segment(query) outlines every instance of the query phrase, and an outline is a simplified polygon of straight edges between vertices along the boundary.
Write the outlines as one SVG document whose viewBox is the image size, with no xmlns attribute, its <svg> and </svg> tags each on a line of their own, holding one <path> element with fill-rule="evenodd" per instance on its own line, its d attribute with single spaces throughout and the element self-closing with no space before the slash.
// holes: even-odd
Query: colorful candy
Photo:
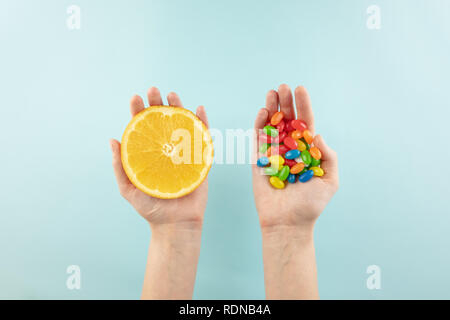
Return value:
<svg viewBox="0 0 450 320">
<path fill-rule="evenodd" d="M 313 158 L 311 161 L 311 162 L 310 166 L 312 167 L 316 167 L 320 166 L 321 162 L 321 161 L 322 160 L 318 159 Z"/>
<path fill-rule="evenodd" d="M 297 143 L 292 137 L 288 136 L 283 140 L 284 146 L 285 144 L 288 148 L 293 149 L 297 149 L 298 145 Z"/>
<path fill-rule="evenodd" d="M 311 144 L 313 141 L 313 137 L 310 131 L 308 130 L 304 130 L 303 133 L 303 137 L 308 144 Z"/>
<path fill-rule="evenodd" d="M 298 149 L 293 149 L 288 151 L 284 154 L 284 156 L 287 160 L 288 159 L 292 160 L 299 157 L 301 153 Z"/>
<path fill-rule="evenodd" d="M 291 133 L 291 137 L 295 140 L 298 140 L 302 138 L 303 135 L 301 131 L 297 130 L 295 130 Z"/>
<path fill-rule="evenodd" d="M 279 179 L 283 181 L 286 180 L 289 175 L 290 171 L 290 170 L 289 166 L 286 165 L 282 167 L 278 175 Z"/>
<path fill-rule="evenodd" d="M 319 160 L 321 159 L 322 155 L 320 150 L 316 147 L 311 147 L 309 151 L 309 152 L 314 159 Z"/>
<path fill-rule="evenodd" d="M 287 179 L 288 182 L 291 183 L 295 183 L 297 178 L 297 175 L 295 174 L 289 174 L 288 178 Z"/>
<path fill-rule="evenodd" d="M 311 169 L 314 173 L 314 176 L 316 176 L 320 177 L 324 175 L 324 172 L 322 168 L 318 167 L 310 167 L 310 171 Z"/>
<path fill-rule="evenodd" d="M 307 149 L 307 147 L 305 143 L 301 140 L 297 140 L 298 147 L 296 148 L 300 151 L 308 150 Z"/>
<path fill-rule="evenodd" d="M 285 187 L 285 183 L 277 177 L 275 176 L 271 176 L 269 180 L 272 186 L 278 189 L 283 189 Z"/>
<path fill-rule="evenodd" d="M 280 132 L 283 132 L 285 128 L 285 124 L 286 125 L 284 120 L 282 120 L 276 125 L 276 129 Z"/>
<path fill-rule="evenodd" d="M 291 121 L 291 125 L 293 128 L 298 130 L 302 132 L 306 130 L 307 129 L 307 125 L 306 124 L 303 120 L 297 119 Z"/>
<path fill-rule="evenodd" d="M 301 158 L 303 162 L 306 166 L 309 166 L 311 163 L 312 158 L 308 150 L 303 150 L 305 151 L 301 152 Z"/>
<path fill-rule="evenodd" d="M 257 160 L 257 166 L 260 167 L 266 167 L 270 162 L 268 157 L 262 157 Z"/>
<path fill-rule="evenodd" d="M 300 162 L 301 163 L 296 163 L 295 165 L 291 167 L 290 173 L 293 174 L 297 174 L 299 173 L 304 169 L 305 165 L 304 163 Z"/>
<path fill-rule="evenodd" d="M 285 159 L 285 165 L 289 165 L 287 166 L 292 167 L 298 163 L 294 160 L 290 159 Z"/>
<path fill-rule="evenodd" d="M 279 124 L 284 117 L 284 113 L 280 111 L 278 112 L 276 112 L 272 117 L 270 123 L 275 126 L 275 125 Z"/>
<path fill-rule="evenodd" d="M 314 174 L 313 170 L 307 170 L 307 171 L 300 175 L 299 177 L 299 181 L 304 183 L 308 181 L 312 178 Z"/>
<path fill-rule="evenodd" d="M 267 149 L 267 154 L 270 158 L 271 155 L 284 155 L 288 150 L 289 152 L 289 147 L 288 149 L 285 145 L 281 145 L 275 144 L 271 146 L 270 146 L 268 150 Z"/>
<path fill-rule="evenodd" d="M 291 131 L 296 130 L 292 127 L 291 122 L 292 121 L 289 121 L 285 122 L 285 131 L 289 132 L 293 132 Z"/>
<path fill-rule="evenodd" d="M 284 160 L 285 161 L 283 157 L 279 155 L 273 155 L 269 157 L 269 159 L 271 166 L 277 169 L 277 171 L 281 169 L 281 168 L 284 164 Z"/>
<path fill-rule="evenodd" d="M 272 126 L 266 126 L 263 128 L 263 132 L 267 135 L 273 137 L 277 137 L 279 134 L 278 130 L 274 127 Z"/>
<path fill-rule="evenodd" d="M 307 182 L 315 176 L 321 178 L 324 174 L 324 170 L 320 167 L 321 163 L 322 154 L 319 148 L 313 144 L 314 138 L 305 121 L 298 119 L 288 121 L 284 119 L 284 115 L 281 111 L 275 113 L 264 127 L 263 132 L 259 136 L 259 151 L 262 155 L 257 161 L 257 166 L 262 168 L 264 174 L 269 176 L 269 181 L 272 186 L 277 189 L 282 189 L 286 187 L 286 183 L 293 184 L 298 180 L 303 183 Z"/>
<path fill-rule="evenodd" d="M 267 143 L 263 143 L 260 145 L 259 152 L 263 154 L 266 153 L 267 150 L 270 146 L 271 145 Z"/>
<path fill-rule="evenodd" d="M 278 173 L 278 169 L 273 167 L 267 167 L 265 168 L 264 169 L 264 174 L 266 175 L 273 176 L 277 174 Z"/>
</svg>

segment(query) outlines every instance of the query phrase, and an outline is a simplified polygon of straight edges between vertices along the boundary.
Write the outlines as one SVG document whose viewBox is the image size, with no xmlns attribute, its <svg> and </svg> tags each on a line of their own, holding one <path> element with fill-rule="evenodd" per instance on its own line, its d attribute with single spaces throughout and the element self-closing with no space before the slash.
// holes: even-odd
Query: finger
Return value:
<svg viewBox="0 0 450 320">
<path fill-rule="evenodd" d="M 280 111 L 282 111 L 283 112 L 286 119 L 295 119 L 295 113 L 293 105 L 293 99 L 292 95 L 291 90 L 288 85 L 284 84 L 282 84 L 278 89 L 278 94 L 280 106 Z"/>
<path fill-rule="evenodd" d="M 160 92 L 156 87 L 152 87 L 148 90 L 147 95 L 148 101 L 150 106 L 158 106 L 163 105 L 162 99 L 160 93 Z"/>
<path fill-rule="evenodd" d="M 258 111 L 255 121 L 254 128 L 253 141 L 253 145 L 252 162 L 254 170 L 257 170 L 256 161 L 258 157 L 258 152 L 259 148 L 258 137 L 261 131 L 267 122 L 268 120 L 268 110 L 265 108 L 263 108 Z"/>
<path fill-rule="evenodd" d="M 171 106 L 183 107 L 182 103 L 178 95 L 174 92 L 170 92 L 167 97 L 168 103 Z"/>
<path fill-rule="evenodd" d="M 254 128 L 258 130 L 259 129 L 263 129 L 268 120 L 269 115 L 269 111 L 265 108 L 261 108 L 258 112 L 258 113 L 255 120 Z"/>
<path fill-rule="evenodd" d="M 145 109 L 145 106 L 142 98 L 138 95 L 134 95 L 131 99 L 130 104 L 130 110 L 132 117 L 133 117 L 140 112 Z"/>
<path fill-rule="evenodd" d="M 258 137 L 262 129 L 268 121 L 269 111 L 265 108 L 261 108 L 258 112 L 256 117 L 254 126 L 253 143 L 253 147 L 252 158 L 251 160 L 254 183 L 259 184 L 263 184 L 263 180 L 266 176 L 263 175 L 262 171 L 263 169 L 258 167 L 256 163 L 259 156 L 259 141 Z"/>
<path fill-rule="evenodd" d="M 325 142 L 321 135 L 315 136 L 313 141 L 314 145 L 320 149 L 322 155 L 321 162 L 321 168 L 324 170 L 326 175 L 324 177 L 332 180 L 338 183 L 338 161 L 336 152 L 329 147 Z"/>
<path fill-rule="evenodd" d="M 133 187 L 124 170 L 122 164 L 121 159 L 120 142 L 114 139 L 110 139 L 110 145 L 112 152 L 112 163 L 113 167 L 120 193 L 125 196 L 128 190 Z"/>
<path fill-rule="evenodd" d="M 279 101 L 278 94 L 275 90 L 271 90 L 267 93 L 266 98 L 266 109 L 268 110 L 268 114 L 269 120 L 273 115 L 273 114 L 277 112 L 278 110 Z"/>
<path fill-rule="evenodd" d="M 196 111 L 196 114 L 199 119 L 204 123 L 207 128 L 209 128 L 209 125 L 207 115 L 204 106 L 199 106 Z"/>
<path fill-rule="evenodd" d="M 297 114 L 297 118 L 302 120 L 306 122 L 310 131 L 314 134 L 314 117 L 311 103 L 309 95 L 306 89 L 302 86 L 298 86 L 295 90 L 295 99 Z"/>
</svg>

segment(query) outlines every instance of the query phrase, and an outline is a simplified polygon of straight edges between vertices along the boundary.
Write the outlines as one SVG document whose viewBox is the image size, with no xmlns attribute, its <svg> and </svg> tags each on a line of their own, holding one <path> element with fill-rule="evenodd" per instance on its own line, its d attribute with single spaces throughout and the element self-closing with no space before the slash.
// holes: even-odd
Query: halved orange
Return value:
<svg viewBox="0 0 450 320">
<path fill-rule="evenodd" d="M 168 106 L 151 106 L 137 114 L 128 125 L 122 137 L 121 156 L 123 167 L 130 181 L 139 189 L 149 195 L 159 198 L 167 199 L 178 198 L 190 193 L 198 187 L 206 177 L 210 169 L 213 159 L 213 143 L 208 130 L 201 120 L 190 111 L 183 108 Z"/>
</svg>

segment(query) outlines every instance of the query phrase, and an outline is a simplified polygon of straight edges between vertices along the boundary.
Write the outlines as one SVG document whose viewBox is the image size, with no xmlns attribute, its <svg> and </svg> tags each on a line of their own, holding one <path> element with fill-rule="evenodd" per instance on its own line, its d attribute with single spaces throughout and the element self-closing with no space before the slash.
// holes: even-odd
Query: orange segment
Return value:
<svg viewBox="0 0 450 320">
<path fill-rule="evenodd" d="M 181 197 L 195 190 L 207 176 L 213 160 L 213 143 L 208 130 L 201 120 L 190 111 L 182 108 L 167 106 L 152 106 L 144 110 L 135 116 L 128 125 L 122 137 L 121 154 L 123 167 L 130 181 L 139 189 L 147 194 L 159 198 L 168 199 Z"/>
</svg>

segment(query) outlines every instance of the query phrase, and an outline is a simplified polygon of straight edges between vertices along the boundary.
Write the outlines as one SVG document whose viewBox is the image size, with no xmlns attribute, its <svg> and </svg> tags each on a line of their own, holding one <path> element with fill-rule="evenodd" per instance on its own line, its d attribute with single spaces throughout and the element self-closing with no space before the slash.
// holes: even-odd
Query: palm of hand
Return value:
<svg viewBox="0 0 450 320">
<path fill-rule="evenodd" d="M 208 186 L 207 179 L 193 192 L 183 197 L 176 199 L 160 199 L 149 196 L 135 187 L 128 178 L 122 166 L 120 151 L 120 142 L 113 139 L 110 141 L 113 154 L 113 166 L 120 193 L 138 212 L 142 216 L 151 224 L 155 225 L 187 223 L 201 224 L 206 206 L 208 193 Z M 150 106 L 163 105 L 162 99 L 159 90 L 153 87 L 148 90 L 148 101 Z M 136 95 L 131 99 L 130 106 L 131 115 L 134 116 L 145 108 L 142 98 Z M 178 96 L 174 93 L 169 93 L 167 98 L 168 104 L 173 106 L 182 107 L 182 104 Z M 207 118 L 204 108 L 201 106 L 197 108 L 197 116 L 208 126 Z"/>
<path fill-rule="evenodd" d="M 128 194 L 124 196 L 133 206 L 140 215 L 153 224 L 195 223 L 201 223 L 203 219 L 203 214 L 206 208 L 208 189 L 208 184 L 206 180 L 194 191 L 183 197 L 176 199 L 160 199 L 149 196 L 133 186 L 134 188 L 130 190 Z"/>
<path fill-rule="evenodd" d="M 337 158 L 336 153 L 327 146 L 321 136 L 316 136 L 313 142 L 322 152 L 322 160 L 321 167 L 325 170 L 325 175 L 319 178 L 315 177 L 306 183 L 297 182 L 293 184 L 289 184 L 282 190 L 274 189 L 270 184 L 267 176 L 262 174 L 261 169 L 253 164 L 253 187 L 256 206 L 262 227 L 271 226 L 293 226 L 313 224 L 337 190 L 338 186 Z M 294 119 L 295 115 L 291 91 L 287 85 L 281 85 L 278 91 L 270 91 L 267 96 L 266 107 L 260 110 L 255 121 L 255 128 L 258 133 L 276 111 L 280 108 L 288 119 Z M 314 122 L 312 110 L 308 94 L 303 87 L 298 87 L 295 91 L 296 108 L 298 117 L 306 122 L 310 130 L 314 133 Z M 257 153 L 257 147 L 254 152 Z"/>
<path fill-rule="evenodd" d="M 254 179 L 254 193 L 257 210 L 260 216 L 261 225 L 265 227 L 279 225 L 289 226 L 302 225 L 313 223 L 318 217 L 325 207 L 336 190 L 330 183 L 321 179 L 313 179 L 306 183 L 295 182 L 297 183 L 288 186 L 283 190 L 278 190 L 273 188 L 269 183 L 267 176 L 256 173 Z"/>
</svg>

